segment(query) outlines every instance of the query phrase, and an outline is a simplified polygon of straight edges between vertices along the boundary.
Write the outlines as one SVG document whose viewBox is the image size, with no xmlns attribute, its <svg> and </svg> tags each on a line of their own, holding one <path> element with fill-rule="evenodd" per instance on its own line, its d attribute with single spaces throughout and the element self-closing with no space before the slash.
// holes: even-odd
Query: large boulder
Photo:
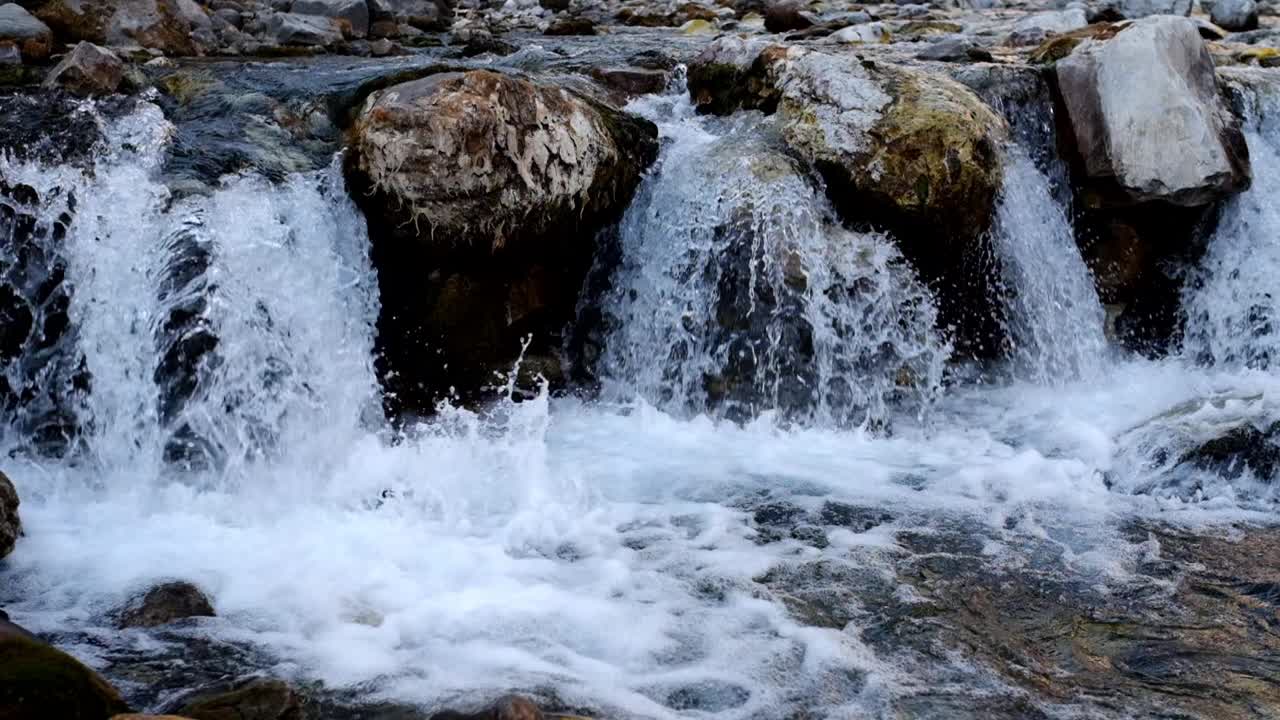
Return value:
<svg viewBox="0 0 1280 720">
<path fill-rule="evenodd" d="M 35 8 L 35 15 L 50 26 L 58 38 L 67 42 L 86 41 L 101 45 L 122 47 L 135 46 L 160 50 L 169 55 L 182 56 L 203 54 L 207 50 L 208 36 L 204 34 L 211 27 L 211 21 L 203 8 L 193 0 L 46 0 Z"/>
<path fill-rule="evenodd" d="M 922 277 L 940 293 L 942 323 L 956 329 L 961 351 L 994 352 L 995 312 L 977 299 L 990 296 L 983 259 L 990 255 L 983 243 L 1003 179 L 1003 147 L 1010 137 L 1006 122 L 964 85 L 944 76 L 891 64 L 863 61 L 853 55 L 832 55 L 798 48 L 721 39 L 690 67 L 690 91 L 701 107 L 724 113 L 738 107 L 776 109 L 785 141 L 792 151 L 818 169 L 826 181 L 830 198 L 846 221 L 889 228 Z"/>
<path fill-rule="evenodd" d="M 594 233 L 626 206 L 646 167 L 657 158 L 656 127 L 557 86 L 481 70 L 462 73 L 445 73 L 394 86 L 370 96 L 352 130 L 347 176 L 369 219 L 382 292 L 380 347 L 393 408 L 429 409 L 453 387 L 463 396 L 476 394 L 500 372 L 510 370 L 525 337 L 531 335 L 530 359 L 556 354 L 560 329 L 573 316 L 577 295 L 594 253 Z"/>
<path fill-rule="evenodd" d="M 104 679 L 69 655 L 41 641 L 25 630 L 7 621 L 0 620 L 0 718 L 7 720 L 50 720 L 55 719 L 106 720 L 117 714 L 129 712 L 128 707 L 117 692 Z"/>
<path fill-rule="evenodd" d="M 124 76 L 124 65 L 120 58 L 109 50 L 87 42 L 79 42 L 46 77 L 45 83 L 46 87 L 61 87 L 75 94 L 85 96 L 105 95 L 115 93 L 119 88 Z"/>
<path fill-rule="evenodd" d="M 4 474 L 0 472 L 0 560 L 11 553 L 17 540 L 22 535 L 22 525 L 18 514 L 19 498 L 13 485 Z"/>
<path fill-rule="evenodd" d="M 52 35 L 50 28 L 44 23 L 30 14 L 26 9 L 14 3 L 0 5 L 0 45 L 11 43 L 17 48 L 22 58 L 27 61 L 47 59 L 51 49 Z"/>
<path fill-rule="evenodd" d="M 306 716 L 302 697 L 286 683 L 276 679 L 261 677 L 248 677 L 229 681 L 216 683 L 190 692 L 166 703 L 163 711 L 191 720 L 304 720 Z"/>
<path fill-rule="evenodd" d="M 1220 94 L 1213 62 L 1194 24 L 1185 18 L 1162 16 L 1135 21 L 1105 40 L 1086 39 L 1055 66 L 1055 76 L 1082 170 L 1092 189 L 1089 204 L 1123 204 L 1156 200 L 1182 206 L 1196 206 L 1247 188 L 1250 182 L 1248 152 L 1240 128 Z"/>
</svg>

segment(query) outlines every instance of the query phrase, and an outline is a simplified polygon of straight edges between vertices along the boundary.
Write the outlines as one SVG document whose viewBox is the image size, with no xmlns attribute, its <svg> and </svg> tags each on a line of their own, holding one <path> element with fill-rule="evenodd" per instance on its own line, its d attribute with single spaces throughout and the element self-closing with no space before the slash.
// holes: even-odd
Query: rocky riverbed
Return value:
<svg viewBox="0 0 1280 720">
<path fill-rule="evenodd" d="M 1271 145 L 1258 144 L 1280 107 L 1280 6 L 1267 0 L 858 3 L 833 0 L 25 0 L 0 6 L 0 604 L 36 622 L 34 635 L 0 613 L 0 719 L 137 717 L 130 710 L 205 720 L 574 718 L 1280 718 L 1280 531 L 1274 521 L 1278 431 L 1270 377 L 1271 291 L 1240 298 L 1252 277 L 1248 262 L 1225 268 L 1224 232 L 1280 243 L 1270 231 Z M 547 462 L 546 455 L 584 453 L 602 467 L 590 511 L 573 520 L 610 527 L 609 539 L 503 541 L 503 556 L 557 567 L 518 587 L 503 582 L 519 622 L 466 595 L 456 598 L 460 628 L 469 602 L 489 620 L 474 634 L 433 625 L 424 639 L 401 598 L 348 601 L 342 576 L 282 593 L 343 598 L 336 635 L 321 621 L 286 611 L 253 613 L 243 587 L 214 562 L 191 576 L 93 570 L 109 591 L 62 595 L 41 580 L 40 557 L 76 555 L 57 509 L 83 490 L 86 513 L 117 502 L 111 481 L 156 471 L 150 500 L 128 497 L 139 524 L 208 502 L 218 533 L 259 526 L 219 515 L 255 475 L 245 467 L 282 467 L 299 434 L 326 441 L 336 425 L 360 426 L 352 454 L 296 469 L 358 477 L 356 489 L 330 490 L 344 511 L 463 513 L 444 535 L 458 553 L 489 530 L 468 492 Z M 706 442 L 705 456 L 750 454 L 760 422 L 775 422 L 817 445 L 855 437 L 831 454 L 860 463 L 866 437 L 894 458 L 809 476 L 811 458 L 787 443 L 796 466 L 772 467 L 766 451 L 730 478 L 671 497 L 620 481 L 663 466 L 686 434 Z M 526 627 L 562 622 L 546 585 L 584 583 L 598 621 L 627 618 L 609 605 L 631 594 L 707 628 L 663 629 L 669 644 L 640 650 L 596 626 L 573 654 Z M 667 427 L 647 414 L 716 419 L 733 441 L 705 434 L 699 419 L 639 458 L 591 445 L 615 417 L 580 419 L 578 403 L 617 403 L 619 382 L 646 401 L 620 415 Z M 1098 429 L 1080 411 L 1042 434 L 1053 405 L 946 403 L 1023 380 L 1027 362 L 1037 386 L 1120 406 Z M 93 296 L 91 308 L 117 301 L 94 282 L 139 271 L 151 304 L 101 341 L 76 294 Z M 395 462 L 366 449 L 426 448 L 413 465 L 481 468 L 456 488 L 404 487 Z M 461 667 L 527 667 L 533 672 L 440 682 L 450 658 L 431 657 L 431 670 L 413 666 L 421 647 L 459 649 Z M 1074 251 L 1048 271 L 1008 247 L 1052 225 Z M 114 212 L 162 225 L 156 266 L 129 259 L 132 227 Z M 577 574 L 605 577 L 637 562 L 663 589 L 603 591 Z M 367 633 L 402 666 L 334 662 Z M 1195 389 L 1141 391 L 1142 374 L 1163 378 L 1171 362 L 1211 369 L 1175 378 Z M 219 230 L 290 255 L 247 255 L 238 266 L 217 242 Z M 1035 184 L 1035 201 L 1064 211 L 1021 218 L 1009 178 Z M 540 432 L 556 447 L 506 460 L 507 444 Z M 329 265 L 328 248 L 305 244 L 312 235 L 365 243 Z M 325 393 L 367 370 L 374 400 Z M 1043 334 L 1054 314 L 1096 323 L 1084 334 Z M 149 346 L 146 363 L 111 366 L 113 345 Z M 328 310 L 290 312 L 291 294 L 326 296 Z M 701 631 L 748 656 L 741 676 Z M 1092 514 L 1078 498 L 1123 498 L 1118 509 Z M 146 386 L 145 403 L 115 406 L 122 387 Z M 1072 490 L 1030 496 L 1041 472 Z M 344 668 L 325 678 L 290 649 Z M 277 271 L 272 280 L 245 290 L 235 274 Z M 1063 300 L 1062 277 L 1078 271 L 1085 289 Z M 101 248 L 88 268 L 68 236 Z M 394 546 L 388 577 L 416 564 Z M 269 336 L 277 346 L 260 355 L 240 338 Z M 475 504 L 503 515 L 503 488 Z M 1220 319 L 1216 292 L 1245 309 Z M 671 252 L 647 246 L 658 234 L 685 245 Z M 496 637 L 482 662 L 469 636 Z M 572 409 L 536 416 L 550 396 Z M 316 369 L 332 353 L 338 380 Z"/>
</svg>

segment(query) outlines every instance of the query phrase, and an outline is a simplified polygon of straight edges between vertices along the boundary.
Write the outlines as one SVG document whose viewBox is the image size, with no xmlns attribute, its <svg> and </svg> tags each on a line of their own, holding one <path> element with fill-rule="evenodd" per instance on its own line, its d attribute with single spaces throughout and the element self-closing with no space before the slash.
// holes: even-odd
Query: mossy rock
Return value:
<svg viewBox="0 0 1280 720">
<path fill-rule="evenodd" d="M 98 675 L 69 655 L 25 634 L 14 626 L 0 622 L 0 720 L 105 720 L 130 710 L 115 689 Z"/>
</svg>

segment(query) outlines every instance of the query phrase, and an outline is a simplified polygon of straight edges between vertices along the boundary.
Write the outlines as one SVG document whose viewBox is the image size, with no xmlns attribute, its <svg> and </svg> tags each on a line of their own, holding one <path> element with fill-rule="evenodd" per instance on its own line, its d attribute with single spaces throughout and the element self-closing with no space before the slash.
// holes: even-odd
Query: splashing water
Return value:
<svg viewBox="0 0 1280 720">
<path fill-rule="evenodd" d="M 1002 268 L 1004 286 L 1009 302 L 1015 360 L 1021 372 L 1038 384 L 1062 383 L 1074 379 L 1096 377 L 1101 370 L 1106 346 L 1104 331 L 1105 316 L 1090 273 L 1081 256 L 1065 209 L 1055 200 L 1048 181 L 1022 149 L 1016 146 L 1010 149 L 992 237 Z"/>
<path fill-rule="evenodd" d="M 891 405 L 924 407 L 937 393 L 949 349 L 935 334 L 936 311 L 931 298 L 886 236 L 854 232 L 841 228 L 820 188 L 779 146 L 766 119 L 751 113 L 727 122 L 696 118 L 688 101 L 648 100 L 636 109 L 658 121 L 665 145 L 659 169 L 648 178 L 623 220 L 619 231 L 622 261 L 604 308 L 615 329 L 607 341 L 603 368 L 615 398 L 626 400 L 638 395 L 670 412 L 699 414 L 708 412 L 741 421 L 775 410 L 783 417 L 837 427 L 884 420 Z"/>
<path fill-rule="evenodd" d="M 1183 350 L 1187 356 L 1200 363 L 1267 370 L 1280 355 L 1280 295 L 1276 287 L 1276 268 L 1280 267 L 1280 208 L 1274 200 L 1280 196 L 1280 101 L 1266 97 L 1245 128 L 1254 178 L 1250 190 L 1228 201 L 1198 273 L 1189 283 L 1184 303 L 1187 319 Z"/>
</svg>

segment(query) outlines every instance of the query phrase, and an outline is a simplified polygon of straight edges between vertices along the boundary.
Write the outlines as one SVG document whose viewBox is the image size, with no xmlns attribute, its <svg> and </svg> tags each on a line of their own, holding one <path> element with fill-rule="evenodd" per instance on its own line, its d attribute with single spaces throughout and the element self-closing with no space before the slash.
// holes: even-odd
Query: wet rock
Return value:
<svg viewBox="0 0 1280 720">
<path fill-rule="evenodd" d="M 466 713 L 450 710 L 442 711 L 431 716 L 431 720 L 543 720 L 545 716 L 539 709 L 534 702 L 527 698 L 519 696 L 510 696 L 498 700 L 493 705 L 476 712 Z"/>
<path fill-rule="evenodd" d="M 934 43 L 916 55 L 917 59 L 948 62 L 988 62 L 992 60 L 992 56 L 990 52 L 971 40 L 961 37 L 954 37 L 941 40 Z"/>
<path fill-rule="evenodd" d="M 294 0 L 291 11 L 295 14 L 324 17 L 338 22 L 346 35 L 357 38 L 367 37 L 370 20 L 369 8 L 365 0 Z"/>
<path fill-rule="evenodd" d="M 1077 8 L 1039 13 L 1022 18 L 1015 23 L 1006 44 L 1014 46 L 1038 45 L 1048 37 L 1081 29 L 1089 24 L 1084 10 Z"/>
<path fill-rule="evenodd" d="M 83 41 L 110 46 L 140 46 L 180 56 L 202 54 L 206 49 L 196 31 L 211 26 L 204 9 L 192 0 L 46 0 L 35 9 L 35 15 L 48 24 L 61 41 Z"/>
<path fill-rule="evenodd" d="M 0 471 L 0 559 L 2 559 L 13 551 L 16 541 L 22 534 L 22 527 L 18 511 L 20 501 L 12 482 Z"/>
<path fill-rule="evenodd" d="M 33 16 L 21 6 L 14 3 L 0 5 L 0 45 L 11 43 L 18 51 L 22 59 L 29 61 L 38 61 L 46 59 L 50 52 L 52 41 L 52 32 L 46 24 Z"/>
<path fill-rule="evenodd" d="M 785 52 L 782 46 L 758 40 L 746 40 L 734 35 L 723 35 L 712 42 L 688 65 L 687 82 L 690 94 L 699 111 L 723 115 L 739 109 L 760 109 L 771 113 L 777 105 L 778 92 L 768 73 L 767 59 L 772 53 Z"/>
<path fill-rule="evenodd" d="M 105 719 L 130 710 L 116 690 L 97 674 L 69 655 L 39 640 L 23 629 L 8 622 L 0 621 L 0 717 L 6 720 Z"/>
<path fill-rule="evenodd" d="M 570 17 L 558 19 L 548 26 L 544 33 L 549 36 L 590 36 L 596 34 L 595 22 L 585 17 Z"/>
<path fill-rule="evenodd" d="M 119 90 L 124 74 L 124 64 L 114 53 L 107 49 L 87 42 L 82 42 L 77 44 L 49 74 L 44 82 L 47 87 L 61 87 L 75 94 L 86 96 L 111 94 Z"/>
<path fill-rule="evenodd" d="M 849 221 L 879 223 L 893 230 L 901 248 L 923 278 L 938 290 L 943 324 L 954 326 L 962 346 L 989 348 L 994 328 L 983 318 L 997 315 L 983 299 L 990 295 L 974 264 L 989 256 L 982 243 L 1003 178 L 1003 148 L 1010 136 L 1006 123 L 966 87 L 948 78 L 890 65 L 861 63 L 854 59 L 809 53 L 792 53 L 773 67 L 782 94 L 777 108 L 787 145 L 821 171 L 836 209 Z M 842 79 L 836 84 L 825 80 L 834 76 Z"/>
<path fill-rule="evenodd" d="M 166 704 L 161 711 L 193 720 L 305 720 L 302 698 L 286 683 L 276 679 L 253 677 L 227 682 L 217 683 L 191 692 Z"/>
<path fill-rule="evenodd" d="M 570 0 L 540 0 L 539 5 L 543 8 L 555 12 L 562 12 L 568 10 L 570 6 Z"/>
<path fill-rule="evenodd" d="M 1210 15 L 1212 23 L 1226 30 L 1234 32 L 1254 30 L 1259 26 L 1257 5 L 1255 0 L 1215 0 Z M 4 35 L 0 31 L 0 36 Z"/>
<path fill-rule="evenodd" d="M 282 45 L 307 46 L 325 46 L 341 42 L 343 37 L 336 23 L 329 18 L 293 13 L 274 13 L 268 21 L 267 29 L 275 43 Z"/>
<path fill-rule="evenodd" d="M 1119 204 L 1156 200 L 1184 206 L 1201 205 L 1247 188 L 1250 182 L 1248 155 L 1240 128 L 1220 95 L 1212 61 L 1193 23 L 1183 18 L 1155 17 L 1133 23 L 1106 40 L 1085 40 L 1054 67 L 1057 84 L 1082 169 L 1095 194 L 1090 205 Z"/>
<path fill-rule="evenodd" d="M 1214 472 L 1229 479 L 1235 479 L 1248 472 L 1263 482 L 1273 481 L 1280 466 L 1280 422 L 1265 428 L 1260 428 L 1250 424 L 1230 430 L 1221 436 L 1213 439 L 1184 454 L 1179 462 Z"/>
<path fill-rule="evenodd" d="M 533 335 L 530 355 L 557 356 L 560 330 L 572 316 L 578 292 L 594 252 L 594 231 L 621 212 L 657 151 L 656 127 L 560 88 L 486 71 L 438 74 L 372 94 L 353 129 L 347 176 L 370 221 L 383 301 L 380 336 L 388 368 L 395 367 L 388 381 L 398 403 L 420 411 L 430 409 L 451 387 L 473 399 L 502 372 L 510 371 L 524 337 Z"/>
<path fill-rule="evenodd" d="M 207 596 L 195 586 L 186 582 L 170 582 L 153 587 L 144 594 L 131 600 L 119 613 L 118 626 L 122 628 L 138 627 L 147 628 L 163 625 L 185 618 L 196 617 L 214 617 L 215 612 Z"/>
<path fill-rule="evenodd" d="M 764 25 L 766 30 L 773 33 L 779 33 L 806 29 L 815 24 L 812 16 L 806 11 L 807 5 L 797 0 L 776 0 L 767 6 L 764 16 Z"/>
<path fill-rule="evenodd" d="M 642 95 L 662 92 L 666 87 L 670 79 L 670 75 L 667 71 L 641 68 L 624 67 L 620 68 L 597 68 L 592 71 L 592 76 L 599 82 L 623 93 L 628 96 Z"/>
<path fill-rule="evenodd" d="M 888 43 L 892 41 L 892 37 L 887 26 L 883 23 L 877 22 L 868 23 L 848 26 L 827 36 L 830 43 L 848 44 L 881 43 Z"/>
</svg>

